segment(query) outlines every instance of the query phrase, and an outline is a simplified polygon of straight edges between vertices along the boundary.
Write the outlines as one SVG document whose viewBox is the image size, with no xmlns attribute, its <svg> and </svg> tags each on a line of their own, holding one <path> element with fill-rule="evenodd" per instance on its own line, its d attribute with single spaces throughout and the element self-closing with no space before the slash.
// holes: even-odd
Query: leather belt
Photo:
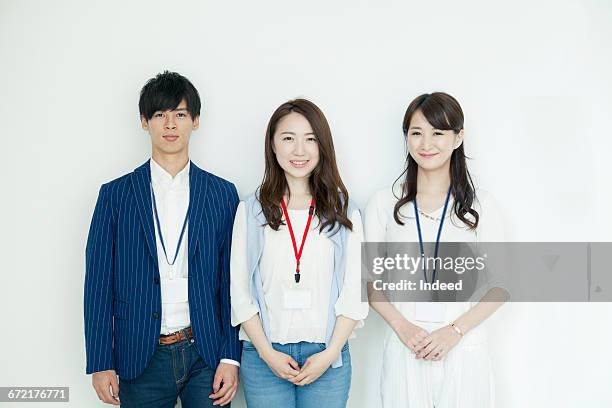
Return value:
<svg viewBox="0 0 612 408">
<path fill-rule="evenodd" d="M 164 345 L 169 345 L 188 339 L 192 339 L 192 330 L 190 326 L 188 328 L 180 330 L 176 332 L 166 335 L 160 335 L 159 340 L 159 344 Z"/>
</svg>

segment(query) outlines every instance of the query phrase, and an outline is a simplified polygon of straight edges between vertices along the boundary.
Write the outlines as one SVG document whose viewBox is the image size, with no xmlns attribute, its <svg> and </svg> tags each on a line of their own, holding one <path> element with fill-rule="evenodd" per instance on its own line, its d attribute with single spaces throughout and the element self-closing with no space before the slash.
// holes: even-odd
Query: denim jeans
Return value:
<svg viewBox="0 0 612 408">
<path fill-rule="evenodd" d="M 297 386 L 276 376 L 261 358 L 252 343 L 244 340 L 241 364 L 241 379 L 248 408 L 345 408 L 347 402 L 351 379 L 351 364 L 348 343 L 342 349 L 342 355 L 343 367 L 329 368 L 313 383 L 303 386 Z M 272 344 L 274 349 L 289 355 L 302 367 L 308 357 L 325 349 L 325 343 L 316 343 L 301 342 L 282 345 L 277 343 Z"/>
<path fill-rule="evenodd" d="M 180 396 L 182 408 L 213 407 L 213 401 L 208 397 L 212 392 L 212 386 L 215 370 L 205 365 L 191 340 L 184 340 L 171 345 L 158 345 L 152 357 L 144 371 L 137 378 L 130 380 L 119 379 L 119 398 L 121 402 L 121 407 L 130 408 L 140 407 L 145 408 L 173 408 Z"/>
</svg>

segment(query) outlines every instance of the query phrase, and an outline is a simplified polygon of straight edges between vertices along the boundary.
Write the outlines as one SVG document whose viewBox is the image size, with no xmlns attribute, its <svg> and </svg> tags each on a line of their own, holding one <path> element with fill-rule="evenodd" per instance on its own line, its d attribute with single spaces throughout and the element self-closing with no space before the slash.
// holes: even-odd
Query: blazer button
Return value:
<svg viewBox="0 0 612 408">
<path fill-rule="evenodd" d="M 161 283 L 160 282 L 160 281 L 159 277 L 155 277 L 154 279 L 154 283 L 157 284 Z"/>
<path fill-rule="evenodd" d="M 159 317 L 159 313 L 155 312 L 152 314 L 153 319 L 158 319 Z"/>
</svg>

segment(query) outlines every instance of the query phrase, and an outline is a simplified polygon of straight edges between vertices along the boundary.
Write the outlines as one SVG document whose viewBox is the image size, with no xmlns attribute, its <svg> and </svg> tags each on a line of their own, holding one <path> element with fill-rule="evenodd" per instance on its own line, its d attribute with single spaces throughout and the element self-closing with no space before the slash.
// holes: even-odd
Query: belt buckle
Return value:
<svg viewBox="0 0 612 408">
<path fill-rule="evenodd" d="M 179 335 L 179 341 L 185 340 L 189 340 L 189 335 L 188 333 L 189 327 L 182 329 L 179 331 L 180 335 Z M 182 338 L 180 338 L 181 337 L 182 335 Z"/>
</svg>

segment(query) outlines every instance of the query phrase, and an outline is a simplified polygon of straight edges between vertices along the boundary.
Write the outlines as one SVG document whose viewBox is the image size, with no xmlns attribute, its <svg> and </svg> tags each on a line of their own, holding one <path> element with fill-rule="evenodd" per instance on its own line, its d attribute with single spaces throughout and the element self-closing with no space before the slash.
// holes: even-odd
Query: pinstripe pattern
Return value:
<svg viewBox="0 0 612 408">
<path fill-rule="evenodd" d="M 89 233 L 86 250 L 86 267 L 84 297 L 84 308 L 87 374 L 114 368 L 122 379 L 136 378 L 145 368 L 155 349 L 160 334 L 161 316 L 161 296 L 159 278 L 150 191 L 150 167 L 148 161 L 133 172 L 103 185 L 100 190 Z M 215 369 L 222 357 L 239 361 L 241 348 L 238 338 L 238 329 L 231 327 L 229 289 L 229 255 L 233 222 L 239 199 L 233 184 L 200 169 L 191 162 L 190 173 L 190 194 L 191 216 L 188 231 L 189 276 L 188 285 L 191 324 L 197 350 L 207 365 Z"/>
</svg>

